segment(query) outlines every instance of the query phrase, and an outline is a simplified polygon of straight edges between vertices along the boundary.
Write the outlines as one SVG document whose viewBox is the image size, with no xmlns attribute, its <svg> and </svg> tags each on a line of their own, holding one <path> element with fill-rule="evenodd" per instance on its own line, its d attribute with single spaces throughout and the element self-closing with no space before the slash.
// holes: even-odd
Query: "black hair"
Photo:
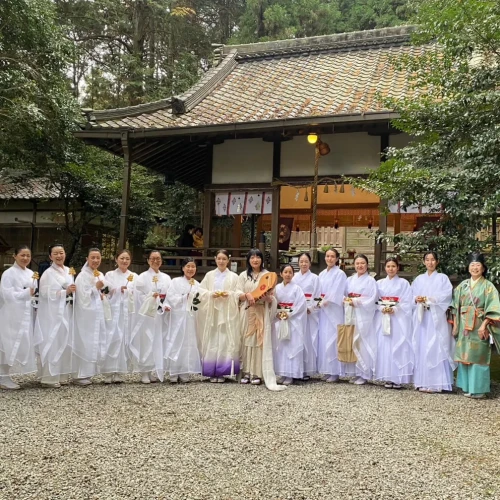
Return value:
<svg viewBox="0 0 500 500">
<path fill-rule="evenodd" d="M 130 251 L 127 249 L 123 249 L 116 253 L 115 259 L 117 259 L 121 254 L 126 253 L 128 254 L 131 259 L 132 259 L 132 255 Z"/>
<path fill-rule="evenodd" d="M 354 258 L 354 262 L 359 258 L 365 260 L 365 261 L 368 267 L 369 264 L 368 257 L 364 254 L 356 254 Z"/>
<path fill-rule="evenodd" d="M 189 263 L 191 262 L 195 264 L 196 267 L 196 264 L 195 259 L 191 257 L 187 257 L 181 261 L 181 272 L 183 276 L 185 276 L 183 268 Z"/>
<path fill-rule="evenodd" d="M 336 256 L 336 261 L 335 265 L 339 266 L 340 264 L 340 254 L 336 248 L 331 247 L 327 249 L 325 253 L 325 258 L 326 256 L 326 254 L 330 251 L 334 252 Z"/>
<path fill-rule="evenodd" d="M 400 269 L 400 265 L 398 259 L 395 257 L 388 257 L 385 261 L 384 266 L 388 264 L 386 263 L 392 262 L 396 264 L 398 270 Z"/>
<path fill-rule="evenodd" d="M 222 253 L 224 255 L 229 259 L 230 259 L 230 255 L 228 251 L 224 249 L 220 249 L 215 253 L 215 257 L 216 259 L 218 255 Z"/>
<path fill-rule="evenodd" d="M 53 249 L 57 247 L 61 247 L 64 251 L 64 245 L 60 243 L 55 243 L 51 245 L 50 245 L 48 249 L 48 255 L 50 256 Z"/>
<path fill-rule="evenodd" d="M 429 255 L 432 255 L 436 261 L 439 261 L 438 254 L 434 251 L 428 251 L 424 254 L 423 259 L 425 262 L 425 258 Z"/>
<path fill-rule="evenodd" d="M 292 270 L 294 274 L 295 271 L 293 267 L 290 263 L 286 264 L 283 264 L 280 268 L 280 274 L 282 274 L 284 270 L 288 267 L 290 267 Z"/>
<path fill-rule="evenodd" d="M 250 263 L 250 258 L 253 256 L 257 256 L 261 258 L 261 263 L 260 270 L 261 272 L 264 268 L 264 257 L 262 253 L 259 249 L 253 249 L 250 250 L 247 254 L 246 258 L 247 272 L 247 276 L 251 278 L 252 271 L 252 267 Z"/>
<path fill-rule="evenodd" d="M 186 233 L 191 230 L 195 228 L 196 227 L 192 224 L 187 224 L 184 229 L 185 234 Z"/>
<path fill-rule="evenodd" d="M 155 253 L 159 253 L 161 258 L 162 258 L 163 261 L 163 258 L 160 251 L 154 249 L 150 251 L 148 255 L 147 260 L 149 260 L 150 259 L 152 254 Z"/>
<path fill-rule="evenodd" d="M 298 259 L 299 261 L 302 256 L 306 256 L 308 259 L 310 264 L 311 262 L 312 264 L 312 260 L 310 254 L 307 252 L 303 252 L 299 254 Z"/>
<path fill-rule="evenodd" d="M 87 257 L 89 256 L 91 252 L 99 252 L 101 255 L 101 253 L 100 249 L 96 248 L 97 247 L 92 247 L 91 249 L 90 247 L 87 253 Z"/>
<path fill-rule="evenodd" d="M 199 232 L 197 231 L 201 232 L 202 236 L 203 234 L 203 229 L 201 227 L 197 227 L 194 229 L 194 233 Z"/>
<path fill-rule="evenodd" d="M 25 245 L 21 245 L 14 249 L 14 255 L 17 256 L 21 251 L 25 250 L 29 250 L 31 253 L 31 250 L 29 246 Z"/>
</svg>

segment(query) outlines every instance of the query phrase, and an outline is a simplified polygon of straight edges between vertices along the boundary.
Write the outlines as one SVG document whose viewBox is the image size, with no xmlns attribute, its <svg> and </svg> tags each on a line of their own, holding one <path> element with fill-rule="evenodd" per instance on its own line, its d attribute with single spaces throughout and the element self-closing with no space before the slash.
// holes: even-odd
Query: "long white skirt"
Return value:
<svg viewBox="0 0 500 500">
<path fill-rule="evenodd" d="M 434 324 L 430 313 L 425 313 L 422 322 L 417 331 L 417 346 L 415 356 L 415 361 L 414 384 L 416 388 L 426 388 L 434 390 L 442 390 L 451 391 L 453 383 L 453 372 L 452 368 L 446 359 L 433 367 L 429 367 L 426 357 L 427 351 L 427 347 L 432 339 Z"/>
</svg>

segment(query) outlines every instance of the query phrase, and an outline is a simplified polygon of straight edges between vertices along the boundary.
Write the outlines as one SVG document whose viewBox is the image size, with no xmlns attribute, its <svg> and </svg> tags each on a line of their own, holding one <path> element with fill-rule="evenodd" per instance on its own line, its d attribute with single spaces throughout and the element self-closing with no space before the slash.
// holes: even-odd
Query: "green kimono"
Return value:
<svg viewBox="0 0 500 500">
<path fill-rule="evenodd" d="M 498 346 L 500 342 L 500 302 L 498 293 L 494 285 L 482 276 L 472 288 L 470 279 L 464 281 L 456 288 L 451 306 L 457 322 L 457 339 L 454 360 L 459 363 L 459 370 L 457 380 L 457 385 L 467 392 L 479 395 L 490 391 L 489 367 L 491 355 L 490 339 L 482 340 L 479 336 L 478 331 L 485 319 L 490 319 L 488 329 Z"/>
</svg>

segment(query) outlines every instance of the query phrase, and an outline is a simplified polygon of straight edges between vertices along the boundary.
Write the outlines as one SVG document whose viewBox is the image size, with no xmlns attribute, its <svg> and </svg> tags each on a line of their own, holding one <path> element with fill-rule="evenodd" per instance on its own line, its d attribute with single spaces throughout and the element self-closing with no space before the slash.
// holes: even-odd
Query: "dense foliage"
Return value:
<svg viewBox="0 0 500 500">
<path fill-rule="evenodd" d="M 389 160 L 364 183 L 364 187 L 393 202 L 400 200 L 405 206 L 417 204 L 429 207 L 442 216 L 435 223 L 429 224 L 421 231 L 398 238 L 400 252 L 433 248 L 439 252 L 444 270 L 451 274 L 465 272 L 465 256 L 474 249 L 491 252 L 491 275 L 495 281 L 499 281 L 500 271 L 496 246 L 490 238 L 485 241 L 476 241 L 476 233 L 489 225 L 500 204 L 500 48 L 500 4 L 494 0 L 422 0 L 415 3 L 419 28 L 414 37 L 413 44 L 424 47 L 435 42 L 434 49 L 425 51 L 417 57 L 407 57 L 396 63 L 413 71 L 416 94 L 408 99 L 388 101 L 388 105 L 402 114 L 394 125 L 416 138 L 414 142 L 404 149 L 391 151 Z"/>
</svg>

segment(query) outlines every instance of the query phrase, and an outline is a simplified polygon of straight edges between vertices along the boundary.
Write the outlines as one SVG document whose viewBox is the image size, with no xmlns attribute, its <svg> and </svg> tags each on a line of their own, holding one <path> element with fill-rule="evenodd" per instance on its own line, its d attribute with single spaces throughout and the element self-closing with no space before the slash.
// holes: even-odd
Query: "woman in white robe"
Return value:
<svg viewBox="0 0 500 500">
<path fill-rule="evenodd" d="M 387 389 L 400 389 L 402 384 L 411 383 L 413 374 L 414 362 L 414 356 L 412 344 L 412 308 L 413 296 L 408 281 L 398 276 L 399 264 L 396 258 L 390 256 L 385 263 L 385 269 L 387 277 L 377 282 L 378 294 L 378 303 L 375 321 L 377 334 L 377 356 L 375 372 L 375 379 L 384 382 Z"/>
<path fill-rule="evenodd" d="M 190 374 L 201 374 L 200 354 L 198 348 L 196 318 L 199 301 L 199 283 L 193 278 L 196 274 L 196 265 L 194 259 L 190 257 L 183 260 L 181 269 L 183 276 L 172 279 L 168 292 L 168 297 L 170 308 L 170 323 L 166 337 L 164 355 L 165 371 L 169 375 L 171 383 L 188 382 Z"/>
<path fill-rule="evenodd" d="M 197 313 L 200 351 L 202 362 L 202 375 L 210 378 L 211 383 L 223 383 L 228 376 L 238 376 L 240 372 L 240 334 L 239 311 L 239 298 L 240 294 L 237 290 L 238 275 L 228 269 L 230 257 L 228 252 L 222 249 L 218 251 L 215 257 L 217 269 L 208 272 L 200 284 L 200 302 Z"/>
<path fill-rule="evenodd" d="M 239 275 L 237 288 L 240 292 L 240 319 L 242 370 L 243 376 L 240 381 L 243 384 L 261 385 L 262 378 L 268 389 L 275 391 L 283 390 L 287 387 L 277 385 L 274 369 L 272 341 L 272 323 L 276 313 L 277 307 L 276 299 L 271 291 L 256 301 L 251 293 L 258 287 L 261 277 L 268 273 L 264 268 L 264 257 L 261 251 L 254 248 L 247 253 L 247 270 Z"/>
<path fill-rule="evenodd" d="M 452 284 L 447 276 L 437 272 L 438 259 L 436 252 L 427 252 L 424 256 L 424 262 L 427 272 L 417 277 L 411 285 L 414 299 L 413 324 L 413 347 L 415 354 L 414 385 L 420 392 L 433 393 L 452 390 L 453 378 L 453 371 L 456 366 L 453 360 L 455 346 L 455 342 L 451 332 L 451 326 L 447 320 L 446 314 L 452 300 Z"/>
<path fill-rule="evenodd" d="M 355 256 L 354 265 L 356 273 L 347 279 L 345 296 L 344 300 L 345 324 L 355 324 L 353 344 L 353 350 L 358 361 L 354 363 L 341 363 L 341 376 L 356 376 L 349 382 L 359 385 L 366 384 L 367 380 L 372 380 L 374 376 L 376 357 L 377 338 L 374 325 L 375 305 L 378 296 L 376 281 L 368 273 L 368 258 L 362 254 Z"/>
<path fill-rule="evenodd" d="M 344 323 L 344 313 L 343 302 L 346 283 L 347 278 L 344 272 L 338 267 L 339 255 L 336 249 L 329 249 L 325 254 L 326 269 L 320 273 L 319 278 L 320 287 L 319 316 L 318 355 L 317 361 L 318 363 L 318 372 L 324 376 L 324 380 L 330 383 L 334 382 L 338 382 L 341 371 L 341 366 L 338 359 L 337 338 L 338 331 L 337 327 Z"/>
<path fill-rule="evenodd" d="M 99 249 L 91 248 L 88 253 L 86 262 L 76 280 L 76 284 L 78 291 L 75 297 L 75 323 L 73 341 L 73 384 L 86 387 L 92 383 L 90 378 L 99 373 L 99 367 L 105 358 L 108 344 L 108 328 L 106 323 L 111 321 L 111 308 L 108 300 L 109 286 L 103 275 L 98 269 L 101 263 L 101 254 Z"/>
<path fill-rule="evenodd" d="M 115 260 L 118 268 L 105 274 L 105 279 L 109 287 L 110 292 L 108 296 L 111 309 L 112 320 L 105 323 L 108 329 L 106 352 L 99 371 L 105 375 L 104 384 L 119 383 L 123 381 L 120 375 L 129 372 L 129 344 L 134 311 L 134 288 L 138 275 L 130 271 L 131 255 L 129 251 L 124 248 L 117 256 Z"/>
<path fill-rule="evenodd" d="M 318 372 L 317 367 L 318 343 L 319 321 L 319 310 L 317 306 L 320 296 L 320 285 L 318 276 L 310 272 L 311 258 L 308 253 L 302 253 L 299 257 L 299 265 L 300 271 L 294 275 L 293 282 L 301 288 L 305 296 L 307 304 L 307 329 L 304 338 L 304 375 L 303 379 L 307 380 Z"/>
<path fill-rule="evenodd" d="M 167 295 L 171 280 L 169 276 L 159 270 L 162 264 L 162 259 L 160 251 L 152 251 L 148 258 L 149 269 L 141 274 L 136 281 L 134 292 L 135 319 L 130 340 L 130 349 L 134 371 L 141 373 L 141 382 L 147 384 L 164 379 L 164 342 L 167 334 L 170 308 Z"/>
<path fill-rule="evenodd" d="M 28 246 L 22 246 L 14 250 L 15 263 L 3 273 L 0 284 L 0 389 L 15 390 L 21 387 L 11 379 L 11 375 L 28 374 L 36 371 L 36 364 L 33 334 L 33 324 L 34 310 L 32 301 L 37 287 L 36 282 L 33 278 L 33 272 L 28 267 L 31 261 L 31 252 Z"/>
<path fill-rule="evenodd" d="M 292 265 L 284 265 L 281 269 L 281 276 L 284 280 L 276 287 L 275 294 L 278 305 L 276 317 L 274 321 L 273 336 L 274 369 L 277 376 L 281 377 L 278 383 L 285 385 L 292 384 L 294 378 L 299 379 L 303 377 L 304 367 L 304 360 L 303 356 L 304 342 L 303 338 L 307 327 L 307 304 L 302 289 L 292 282 L 294 271 Z"/>
<path fill-rule="evenodd" d="M 64 265 L 66 257 L 64 247 L 58 243 L 49 247 L 49 255 L 52 265 L 44 271 L 39 282 L 39 303 L 36 316 L 35 329 L 35 337 L 40 341 L 37 347 L 39 355 L 39 369 L 38 374 L 42 387 L 55 388 L 68 384 L 70 375 L 72 371 L 72 345 L 74 329 L 74 299 L 76 294 L 75 273 L 74 268 L 69 268 Z"/>
</svg>

